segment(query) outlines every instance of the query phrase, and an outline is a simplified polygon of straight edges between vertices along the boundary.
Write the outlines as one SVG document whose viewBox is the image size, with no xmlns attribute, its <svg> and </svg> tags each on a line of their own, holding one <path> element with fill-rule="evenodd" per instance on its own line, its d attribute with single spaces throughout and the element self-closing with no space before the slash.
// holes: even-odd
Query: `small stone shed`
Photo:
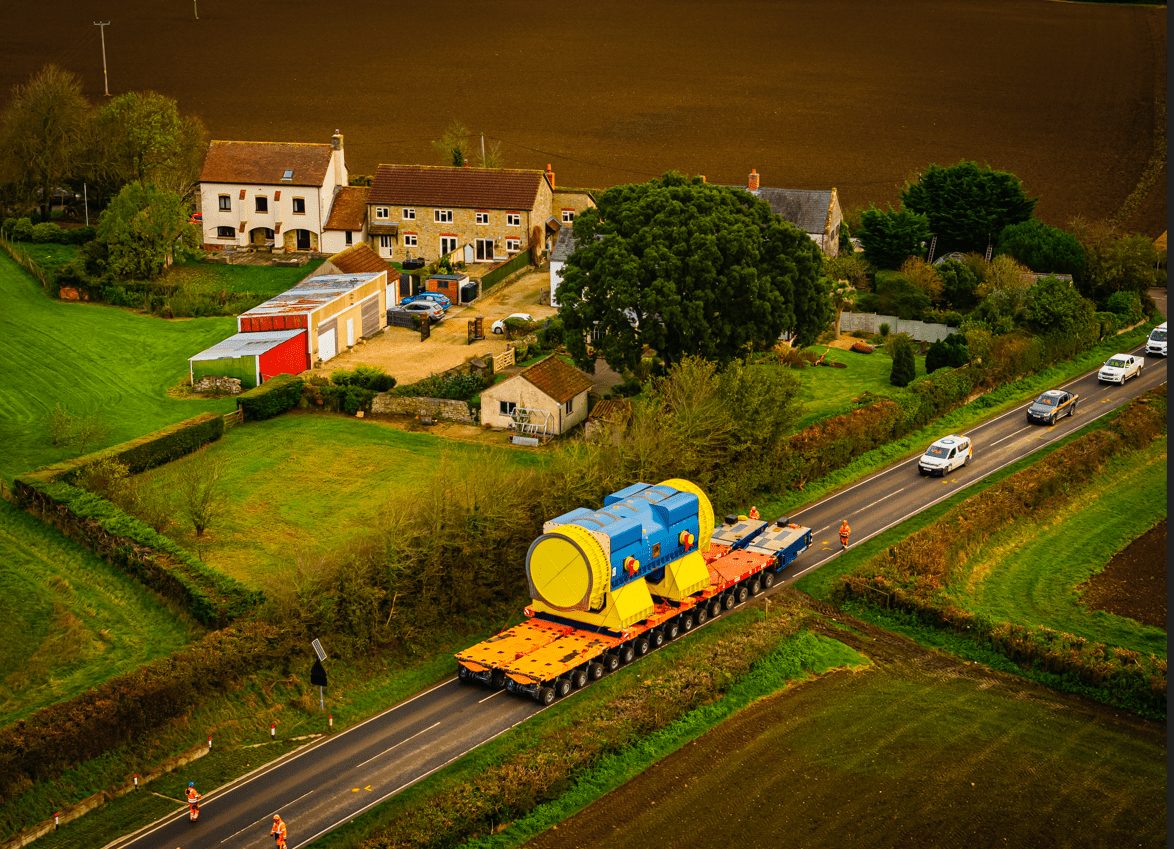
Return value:
<svg viewBox="0 0 1174 849">
<path fill-rule="evenodd" d="M 588 410 L 588 393 L 592 385 L 590 378 L 554 354 L 481 392 L 481 420 L 483 425 L 514 430 L 526 435 L 553 436 L 565 434 L 586 419 Z"/>
</svg>

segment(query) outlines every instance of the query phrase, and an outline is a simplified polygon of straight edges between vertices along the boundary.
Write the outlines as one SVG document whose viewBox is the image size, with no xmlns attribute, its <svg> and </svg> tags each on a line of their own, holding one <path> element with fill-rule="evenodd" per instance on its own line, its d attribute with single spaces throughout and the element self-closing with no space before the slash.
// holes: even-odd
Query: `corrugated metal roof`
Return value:
<svg viewBox="0 0 1174 849">
<path fill-rule="evenodd" d="M 238 333 L 189 358 L 190 361 L 202 361 L 260 355 L 297 336 L 305 333 L 304 329 L 254 332 Z"/>
<path fill-rule="evenodd" d="M 322 186 L 331 161 L 332 144 L 227 141 L 213 140 L 209 145 L 199 182 L 246 184 L 313 186 Z M 286 171 L 292 171 L 290 179 L 282 179 Z"/>
<path fill-rule="evenodd" d="M 534 206 L 541 183 L 546 177 L 543 171 L 533 170 L 407 165 L 378 165 L 368 201 L 374 204 L 409 205 L 518 211 L 529 210 Z"/>
<path fill-rule="evenodd" d="M 292 288 L 241 314 L 243 317 L 300 314 L 310 313 L 380 276 L 381 272 L 312 276 L 301 281 Z"/>
</svg>

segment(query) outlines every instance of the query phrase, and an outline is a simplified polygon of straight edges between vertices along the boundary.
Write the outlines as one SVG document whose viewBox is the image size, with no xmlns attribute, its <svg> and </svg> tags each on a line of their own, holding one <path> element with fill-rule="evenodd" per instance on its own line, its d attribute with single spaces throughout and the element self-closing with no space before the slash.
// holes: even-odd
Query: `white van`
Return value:
<svg viewBox="0 0 1174 849">
<path fill-rule="evenodd" d="M 928 448 L 919 461 L 918 466 L 920 475 L 937 475 L 942 476 L 955 469 L 968 464 L 972 457 L 973 449 L 972 442 L 968 436 L 950 435 L 937 440 Z"/>
<path fill-rule="evenodd" d="M 1151 332 L 1146 345 L 1146 355 L 1167 357 L 1167 323 L 1163 322 Z"/>
</svg>

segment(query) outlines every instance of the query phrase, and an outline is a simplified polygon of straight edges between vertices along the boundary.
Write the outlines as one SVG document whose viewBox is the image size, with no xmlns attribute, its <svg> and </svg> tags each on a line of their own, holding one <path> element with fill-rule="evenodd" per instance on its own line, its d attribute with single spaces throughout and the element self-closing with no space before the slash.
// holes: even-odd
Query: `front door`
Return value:
<svg viewBox="0 0 1174 849">
<path fill-rule="evenodd" d="M 494 248 L 494 240 L 486 238 L 479 238 L 475 240 L 475 254 L 477 262 L 485 262 L 492 261 L 495 255 Z"/>
<path fill-rule="evenodd" d="M 440 254 L 442 257 L 448 255 L 457 249 L 457 238 L 449 236 L 440 236 Z"/>
<path fill-rule="evenodd" d="M 296 250 L 301 251 L 309 251 L 311 247 L 310 231 L 303 229 L 296 230 Z"/>
</svg>

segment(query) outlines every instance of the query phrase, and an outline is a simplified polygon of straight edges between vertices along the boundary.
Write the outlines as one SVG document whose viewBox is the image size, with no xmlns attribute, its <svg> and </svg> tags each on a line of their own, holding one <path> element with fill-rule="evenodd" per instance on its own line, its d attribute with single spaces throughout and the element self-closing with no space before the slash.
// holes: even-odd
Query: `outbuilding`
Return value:
<svg viewBox="0 0 1174 849">
<path fill-rule="evenodd" d="M 240 379 L 242 389 L 250 389 L 279 374 L 299 374 L 308 367 L 304 328 L 277 331 L 238 333 L 195 355 L 189 359 L 190 378 L 193 385 L 204 377 L 227 377 Z"/>
<path fill-rule="evenodd" d="M 380 271 L 351 274 L 327 274 L 308 277 L 292 288 L 238 316 L 238 332 L 243 333 L 304 329 L 306 333 L 304 341 L 308 368 L 319 362 L 329 361 L 338 353 L 355 345 L 358 339 L 373 336 L 386 326 L 386 298 L 387 272 Z"/>
<path fill-rule="evenodd" d="M 537 436 L 555 436 L 565 434 L 587 417 L 588 393 L 592 385 L 590 378 L 580 370 L 552 355 L 485 390 L 481 394 L 481 423 L 494 427 L 513 429 L 524 435 Z"/>
</svg>

